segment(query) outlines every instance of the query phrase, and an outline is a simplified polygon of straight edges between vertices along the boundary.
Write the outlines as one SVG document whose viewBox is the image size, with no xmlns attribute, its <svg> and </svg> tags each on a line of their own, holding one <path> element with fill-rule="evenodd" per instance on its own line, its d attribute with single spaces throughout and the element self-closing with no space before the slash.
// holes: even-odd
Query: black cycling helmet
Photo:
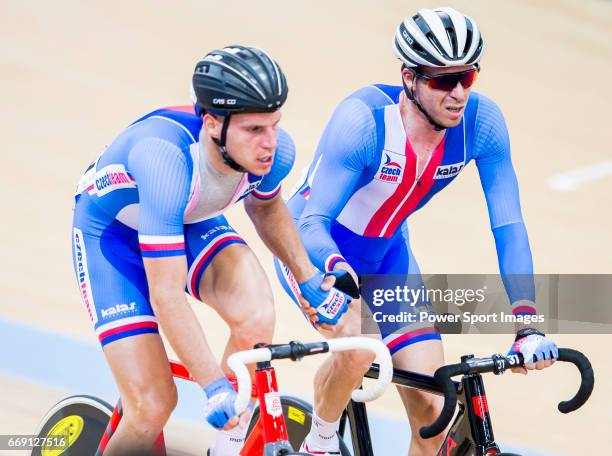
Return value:
<svg viewBox="0 0 612 456">
<path fill-rule="evenodd" d="M 205 112 L 225 116 L 220 138 L 212 138 L 220 149 L 222 157 L 227 165 L 241 173 L 247 171 L 231 158 L 226 147 L 226 136 L 231 114 L 251 112 L 273 112 L 281 108 L 287 98 L 288 90 L 286 79 L 279 65 L 264 51 L 258 48 L 234 45 L 210 52 L 196 64 L 192 80 L 192 96 L 197 114 L 202 116 Z"/>
<path fill-rule="evenodd" d="M 234 45 L 210 52 L 196 64 L 192 80 L 194 95 L 194 104 L 200 112 L 208 111 L 222 115 L 244 112 L 272 112 L 278 110 L 286 100 L 288 92 L 286 79 L 279 65 L 262 50 L 257 48 Z"/>
</svg>

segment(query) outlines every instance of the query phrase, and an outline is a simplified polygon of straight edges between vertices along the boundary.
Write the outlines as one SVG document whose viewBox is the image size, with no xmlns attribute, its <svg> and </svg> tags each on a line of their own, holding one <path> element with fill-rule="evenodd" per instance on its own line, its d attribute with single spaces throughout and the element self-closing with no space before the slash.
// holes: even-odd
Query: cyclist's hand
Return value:
<svg viewBox="0 0 612 456">
<path fill-rule="evenodd" d="M 554 341 L 548 338 L 542 333 L 533 328 L 526 328 L 517 332 L 516 338 L 507 355 L 514 355 L 522 352 L 525 362 L 524 367 L 513 368 L 511 372 L 520 373 L 526 375 L 528 370 L 536 369 L 540 370 L 550 366 L 558 356 L 558 349 Z"/>
<path fill-rule="evenodd" d="M 248 409 L 238 417 L 234 406 L 237 394 L 233 387 L 226 377 L 224 376 L 212 382 L 204 388 L 204 392 L 207 399 L 204 412 L 208 423 L 216 429 L 221 429 L 228 430 L 239 424 L 244 425 L 250 414 Z"/>
<path fill-rule="evenodd" d="M 304 297 L 302 294 L 299 294 L 298 297 L 300 305 L 304 314 L 309 318 L 313 325 L 318 326 L 318 321 L 317 312 L 316 308 L 312 307 L 308 301 Z"/>
<path fill-rule="evenodd" d="M 325 329 L 330 329 L 330 327 L 336 325 L 341 316 L 348 310 L 348 306 L 352 298 L 345 293 L 333 287 L 336 277 L 345 274 L 344 272 L 334 272 L 327 275 L 317 272 L 314 276 L 299 285 L 301 293 L 308 304 L 312 308 L 316 311 L 316 322 Z"/>
</svg>

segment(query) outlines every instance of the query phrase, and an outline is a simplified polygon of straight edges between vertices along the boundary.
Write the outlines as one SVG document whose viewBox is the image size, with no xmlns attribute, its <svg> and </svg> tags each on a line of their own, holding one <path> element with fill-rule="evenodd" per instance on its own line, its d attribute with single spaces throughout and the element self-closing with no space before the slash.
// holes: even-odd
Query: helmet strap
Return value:
<svg viewBox="0 0 612 456">
<path fill-rule="evenodd" d="M 402 76 L 402 80 L 404 91 L 409 100 L 411 100 L 419 110 L 426 118 L 433 127 L 435 131 L 441 131 L 447 128 L 436 122 L 426 111 L 419 102 L 417 98 L 416 89 L 416 81 L 417 77 L 416 72 L 413 72 L 413 77 L 412 84 L 414 91 L 408 88 L 405 81 Z"/>
<path fill-rule="evenodd" d="M 224 117 L 220 138 L 212 138 L 215 143 L 219 148 L 222 158 L 225 164 L 234 170 L 243 173 L 248 171 L 244 168 L 233 159 L 230 156 L 226 146 L 227 132 L 229 125 L 231 115 L 229 114 Z"/>
</svg>

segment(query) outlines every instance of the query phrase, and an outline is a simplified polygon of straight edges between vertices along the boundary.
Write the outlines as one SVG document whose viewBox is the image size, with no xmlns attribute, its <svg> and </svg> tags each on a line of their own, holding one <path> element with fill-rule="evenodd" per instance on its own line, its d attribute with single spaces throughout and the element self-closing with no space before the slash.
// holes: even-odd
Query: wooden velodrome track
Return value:
<svg viewBox="0 0 612 456">
<path fill-rule="evenodd" d="M 4 216 L 0 228 L 2 247 L 0 317 L 93 343 L 95 338 L 75 287 L 70 257 L 71 194 L 84 167 L 128 123 L 156 107 L 188 103 L 188 85 L 195 60 L 210 49 L 236 43 L 261 46 L 280 62 L 288 77 L 291 92 L 281 122 L 298 144 L 297 162 L 285 185 L 285 195 L 310 159 L 325 124 L 336 104 L 351 91 L 372 82 L 399 83 L 399 64 L 391 52 L 390 40 L 400 19 L 422 6 L 435 7 L 437 2 L 320 0 L 304 2 L 261 0 L 255 2 L 157 1 L 57 2 L 0 0 L 0 48 L 2 141 L 0 199 Z M 482 1 L 445 1 L 477 19 L 487 42 L 483 70 L 475 89 L 496 100 L 504 112 L 509 126 L 525 216 L 537 273 L 612 273 L 610 242 L 612 177 L 585 182 L 570 192 L 556 192 L 547 183 L 551 176 L 609 160 L 612 44 L 612 3 L 601 0 Z M 596 391 L 586 408 L 564 417 L 555 410 L 556 402 L 574 393 L 578 375 L 564 365 L 527 377 L 508 375 L 487 382 L 497 438 L 551 454 L 603 454 L 612 418 L 610 392 L 612 369 L 607 349 L 612 336 L 556 336 L 559 345 L 582 349 L 592 360 L 597 376 Z M 497 264 L 484 201 L 474 165 L 452 187 L 411 219 L 412 244 L 423 272 L 496 273 Z M 31 434 L 45 411 L 67 392 L 45 387 L 43 378 L 25 380 L 0 374 L 0 434 Z M 270 256 L 258 241 L 241 207 L 234 207 L 228 217 L 258 254 L 274 286 L 278 317 L 276 341 L 317 338 L 282 292 L 273 274 Z M 473 352 L 483 355 L 506 350 L 509 336 L 446 336 L 447 359 L 454 362 L 460 353 Z M 318 361 L 312 360 L 299 366 L 279 366 L 283 388 L 309 396 L 312 386 L 303 373 L 314 371 Z M 194 304 L 209 339 L 220 353 L 226 333 L 216 316 L 202 305 Z M 373 406 L 380 414 L 404 418 L 394 390 Z M 176 447 L 189 448 L 188 426 L 176 425 Z M 0 333 L 0 345 L 13 351 L 20 350 Z"/>
</svg>

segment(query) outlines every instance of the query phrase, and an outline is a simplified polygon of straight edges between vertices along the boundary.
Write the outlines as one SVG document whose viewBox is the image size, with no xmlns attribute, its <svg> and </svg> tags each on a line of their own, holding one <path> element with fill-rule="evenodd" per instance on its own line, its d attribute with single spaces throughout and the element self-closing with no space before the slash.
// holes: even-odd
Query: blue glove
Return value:
<svg viewBox="0 0 612 456">
<path fill-rule="evenodd" d="M 216 429 L 222 429 L 230 419 L 237 415 L 235 409 L 235 402 L 237 395 L 236 391 L 226 377 L 224 376 L 215 380 L 203 389 L 207 399 L 204 411 L 208 423 Z"/>
<path fill-rule="evenodd" d="M 542 333 L 532 328 L 526 328 L 517 332 L 516 339 L 507 355 L 516 355 L 519 353 L 523 354 L 525 364 L 532 363 L 536 363 L 537 361 L 554 359 L 558 358 L 558 349 L 554 341 L 548 338 Z"/>
<path fill-rule="evenodd" d="M 320 324 L 326 323 L 330 325 L 336 325 L 339 319 L 348 309 L 348 305 L 351 301 L 351 297 L 334 287 L 328 291 L 324 291 L 320 288 L 325 278 L 324 274 L 317 272 L 313 277 L 306 281 L 299 284 L 300 292 L 312 307 L 316 308 L 317 312 L 318 320 Z M 344 271 L 338 271 L 337 272 L 327 273 L 338 277 L 348 273 Z"/>
</svg>

